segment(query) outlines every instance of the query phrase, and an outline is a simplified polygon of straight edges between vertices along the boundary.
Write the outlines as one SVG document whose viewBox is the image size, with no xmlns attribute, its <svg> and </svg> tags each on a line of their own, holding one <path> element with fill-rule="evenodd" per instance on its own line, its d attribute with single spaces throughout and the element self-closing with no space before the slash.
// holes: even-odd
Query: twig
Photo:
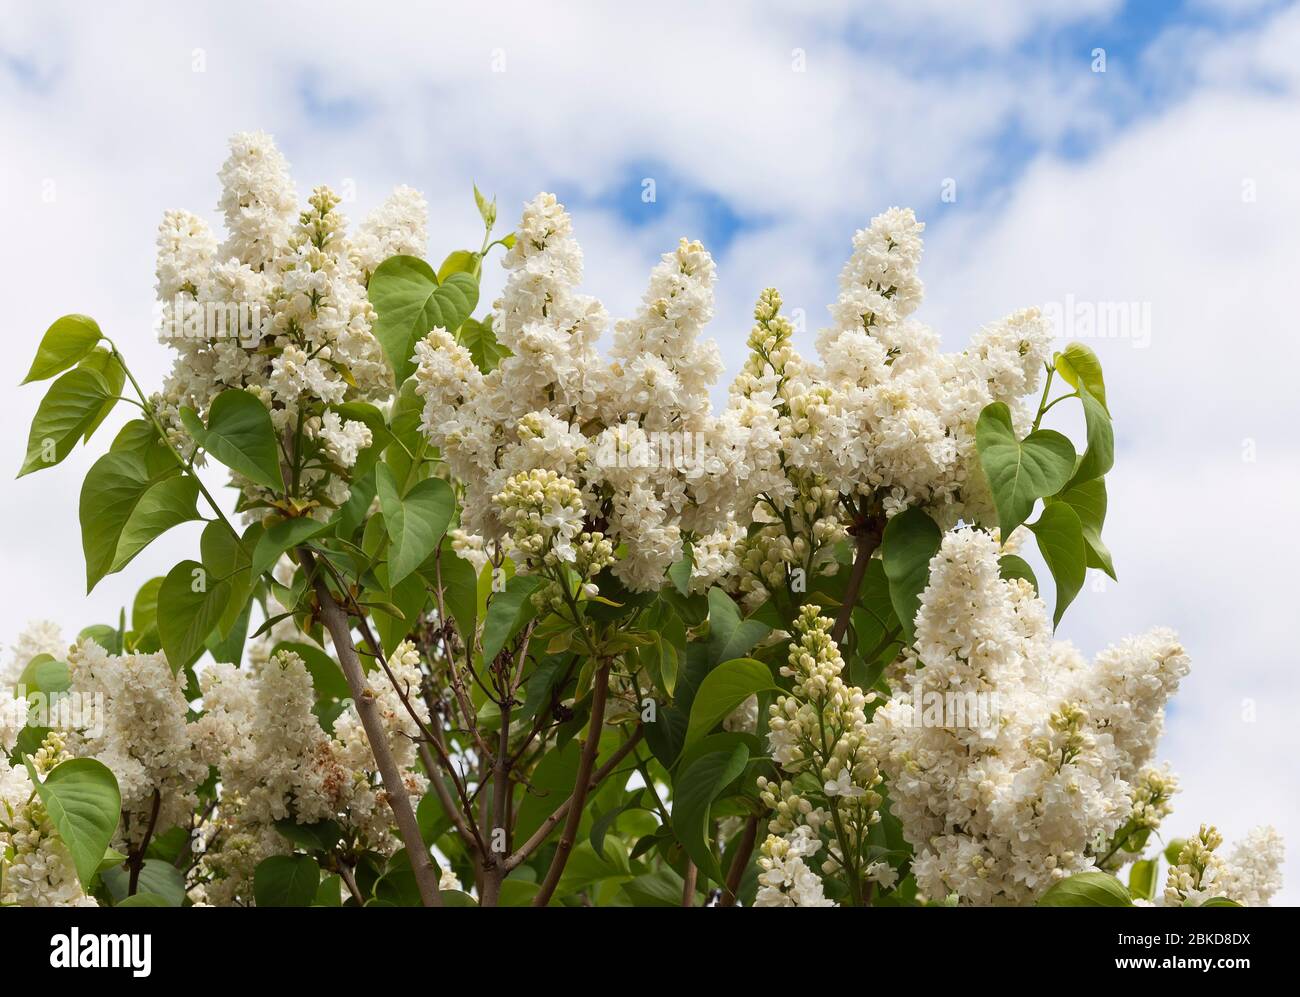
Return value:
<svg viewBox="0 0 1300 997">
<path fill-rule="evenodd" d="M 570 806 L 556 851 L 541 887 L 533 900 L 533 906 L 546 906 L 552 897 L 572 850 L 583 814 L 583 809 L 590 787 L 590 780 L 603 728 L 611 662 L 607 657 L 601 661 L 593 681 L 591 713 L 587 736 L 580 759 Z"/>
<path fill-rule="evenodd" d="M 296 552 L 299 561 L 314 586 L 323 620 L 331 635 L 339 661 L 377 766 L 418 886 L 423 906 L 441 906 L 437 874 L 433 867 L 428 850 L 423 841 L 403 778 L 394 758 L 381 721 L 375 696 L 367 687 L 361 663 L 354 646 L 347 616 L 332 594 L 323 576 L 318 572 L 314 555 L 306 547 L 299 547 Z"/>
<path fill-rule="evenodd" d="M 576 792 L 557 807 L 555 811 L 545 819 L 534 834 L 505 861 L 504 866 L 507 872 L 522 864 L 546 839 L 557 824 L 569 814 L 574 803 Z M 591 778 L 588 784 L 588 790 L 603 781 L 639 743 L 645 730 L 639 725 L 632 735 Z"/>
<path fill-rule="evenodd" d="M 719 899 L 718 906 L 723 907 L 734 906 L 738 898 L 738 890 L 752 855 L 756 841 L 759 817 L 755 815 L 747 820 L 742 837 L 727 874 L 725 888 Z"/>
<path fill-rule="evenodd" d="M 161 798 L 159 788 L 154 788 L 150 816 L 144 835 L 138 847 L 132 850 L 129 861 L 129 873 L 128 896 L 134 896 L 137 891 L 139 878 L 145 859 L 145 854 L 149 845 L 154 832 L 160 809 Z"/>
<path fill-rule="evenodd" d="M 693 907 L 693 903 L 697 880 L 697 867 L 693 861 L 688 860 L 681 904 L 682 907 Z"/>
</svg>

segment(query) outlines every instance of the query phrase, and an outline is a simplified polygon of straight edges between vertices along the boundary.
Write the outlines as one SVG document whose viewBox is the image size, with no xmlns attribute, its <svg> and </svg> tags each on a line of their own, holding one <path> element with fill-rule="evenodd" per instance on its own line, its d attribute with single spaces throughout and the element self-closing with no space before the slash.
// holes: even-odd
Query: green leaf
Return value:
<svg viewBox="0 0 1300 997">
<path fill-rule="evenodd" d="M 274 823 L 275 829 L 290 842 L 304 849 L 331 852 L 339 842 L 342 836 L 342 830 L 338 822 L 330 819 L 321 820 L 310 824 L 301 824 L 291 819 L 282 819 Z"/>
<path fill-rule="evenodd" d="M 1019 578 L 1027 580 L 1033 585 L 1036 592 L 1038 591 L 1038 583 L 1031 566 L 1022 558 L 1014 554 L 1003 554 L 999 559 L 999 575 L 1004 580 L 1009 580 Z"/>
<path fill-rule="evenodd" d="M 671 867 L 664 867 L 655 872 L 642 875 L 622 885 L 622 890 L 635 907 L 681 907 L 685 881 Z"/>
<path fill-rule="evenodd" d="M 27 693 L 40 692 L 48 696 L 67 691 L 71 685 L 69 667 L 66 662 L 60 661 L 43 652 L 35 656 L 26 665 L 14 683 L 15 696 L 19 687 L 25 689 Z"/>
<path fill-rule="evenodd" d="M 46 379 L 74 366 L 90 353 L 103 336 L 95 320 L 85 315 L 71 314 L 58 319 L 46 330 L 28 373 L 21 383 L 27 383 Z"/>
<path fill-rule="evenodd" d="M 161 906 L 182 907 L 186 892 L 184 875 L 173 865 L 159 859 L 146 859 L 141 868 L 137 888 L 137 895 L 156 896 L 162 901 Z M 101 878 L 117 906 L 123 906 L 128 898 L 130 871 L 120 863 L 101 873 Z"/>
<path fill-rule="evenodd" d="M 280 855 L 264 859 L 254 870 L 254 895 L 258 907 L 310 907 L 316 898 L 320 879 L 320 871 L 315 861 L 307 855 Z"/>
<path fill-rule="evenodd" d="M 252 481 L 281 493 L 284 487 L 275 434 L 269 412 L 255 395 L 241 389 L 228 389 L 220 394 L 211 405 L 206 429 L 193 409 L 181 408 L 181 420 L 195 441 L 218 461 Z"/>
<path fill-rule="evenodd" d="M 121 800 L 117 782 L 112 772 L 100 762 L 87 757 L 66 760 L 50 771 L 43 782 L 29 759 L 24 758 L 28 773 L 60 838 L 71 853 L 79 879 L 85 889 L 89 887 L 111 842 L 120 816 Z"/>
<path fill-rule="evenodd" d="M 327 530 L 329 524 L 303 517 L 280 521 L 264 531 L 254 547 L 251 563 L 251 571 L 254 578 L 258 577 L 273 567 L 283 554 Z"/>
<path fill-rule="evenodd" d="M 107 574 L 113 571 L 118 558 L 119 541 L 134 509 L 149 488 L 153 479 L 144 457 L 133 451 L 110 451 L 99 458 L 88 471 L 81 489 L 79 511 L 88 593 Z"/>
<path fill-rule="evenodd" d="M 1158 859 L 1140 860 L 1133 863 L 1129 875 L 1129 892 L 1135 898 L 1150 900 L 1154 898 L 1155 893 L 1158 864 Z"/>
<path fill-rule="evenodd" d="M 1035 533 L 1039 548 L 1052 574 L 1057 589 L 1053 620 L 1054 626 L 1058 625 L 1066 609 L 1082 588 L 1086 575 L 1086 551 L 1082 527 L 1078 516 L 1070 506 L 1064 503 L 1052 503 L 1045 508 L 1037 521 L 1028 527 Z"/>
<path fill-rule="evenodd" d="M 115 354 L 101 347 L 96 347 L 77 365 L 82 368 L 92 369 L 102 376 L 109 388 L 110 396 L 104 403 L 95 418 L 91 420 L 83 434 L 83 441 L 87 441 L 112 411 L 125 385 L 125 370 Z"/>
<path fill-rule="evenodd" d="M 942 532 L 932 519 L 919 507 L 912 507 L 894 516 L 886 525 L 881 546 L 881 554 L 885 576 L 888 580 L 890 598 L 907 643 L 913 643 L 915 618 L 920 605 L 920 598 L 928 582 L 930 561 L 939 550 L 942 540 Z"/>
<path fill-rule="evenodd" d="M 1035 430 L 1022 441 L 1016 438 L 1008 406 L 996 401 L 983 409 L 977 423 L 976 436 L 977 450 L 996 505 L 1003 541 L 1029 517 L 1037 498 L 1053 495 L 1065 485 L 1075 468 L 1075 451 L 1068 438 L 1053 430 Z"/>
<path fill-rule="evenodd" d="M 168 902 L 167 898 L 155 893 L 138 893 L 132 896 L 124 898 L 121 902 L 115 904 L 114 908 L 129 907 L 127 908 L 144 907 L 165 908 L 179 906 Z"/>
<path fill-rule="evenodd" d="M 1087 550 L 1087 566 L 1105 571 L 1112 579 L 1116 579 L 1112 557 L 1101 536 L 1101 532 L 1107 509 L 1107 493 L 1104 478 L 1099 477 L 1070 486 L 1051 501 L 1061 501 L 1072 507 L 1080 518 Z"/>
<path fill-rule="evenodd" d="M 448 255 L 440 266 L 436 275 L 439 284 L 444 284 L 451 275 L 457 273 L 466 273 L 472 276 L 479 260 L 479 254 L 468 250 L 455 250 Z"/>
<path fill-rule="evenodd" d="M 469 317 L 478 301 L 478 283 L 470 274 L 452 272 L 441 286 L 436 274 L 426 262 L 414 256 L 398 255 L 385 260 L 371 276 L 368 287 L 368 296 L 378 315 L 373 332 L 382 345 L 398 384 L 404 382 L 413 370 L 411 359 L 415 343 L 435 327 L 441 327 L 452 333 Z"/>
<path fill-rule="evenodd" d="M 1212 897 L 1199 904 L 1200 907 L 1241 907 L 1241 904 L 1225 897 Z"/>
<path fill-rule="evenodd" d="M 468 349 L 475 366 L 485 374 L 496 368 L 504 358 L 511 356 L 512 352 L 498 341 L 493 328 L 491 315 L 482 322 L 468 317 L 461 325 L 458 338 L 461 344 Z"/>
<path fill-rule="evenodd" d="M 378 604 L 373 606 L 376 625 L 385 654 L 391 654 L 413 629 L 417 628 L 429 598 L 423 577 L 412 573 L 386 592 L 386 605 Z"/>
<path fill-rule="evenodd" d="M 157 603 L 159 591 L 164 580 L 161 575 L 147 580 L 138 591 L 132 605 L 131 625 L 138 638 L 152 633 L 156 638 L 157 630 Z"/>
<path fill-rule="evenodd" d="M 731 597 L 721 589 L 715 587 L 708 590 L 709 620 L 708 651 L 710 664 L 715 666 L 721 662 L 745 656 L 753 647 L 771 631 L 771 627 L 755 619 L 742 619 L 739 608 Z"/>
<path fill-rule="evenodd" d="M 77 442 L 100 416 L 104 406 L 113 396 L 108 384 L 98 372 L 88 368 L 76 368 L 57 378 L 41 402 L 30 428 L 26 452 L 18 477 L 60 463 L 71 451 Z"/>
<path fill-rule="evenodd" d="M 1128 907 L 1133 906 L 1129 893 L 1115 877 L 1103 872 L 1087 872 L 1074 875 L 1058 881 L 1043 894 L 1035 905 L 1040 907 Z"/>
<path fill-rule="evenodd" d="M 1071 486 L 1101 477 L 1109 471 L 1114 463 L 1114 440 L 1111 419 L 1103 403 L 1081 386 L 1080 397 L 1084 410 L 1086 424 L 1087 448 L 1082 459 L 1070 480 Z"/>
<path fill-rule="evenodd" d="M 342 880 L 338 874 L 325 876 L 319 885 L 313 906 L 320 907 L 342 907 Z"/>
<path fill-rule="evenodd" d="M 670 565 L 667 574 L 675 589 L 681 596 L 685 597 L 689 595 L 689 584 L 693 569 L 693 548 L 686 546 L 684 550 L 682 556 Z"/>
<path fill-rule="evenodd" d="M 749 751 L 743 744 L 731 749 L 710 752 L 699 757 L 674 780 L 674 797 L 671 817 L 675 836 L 700 871 L 720 884 L 724 882 L 724 876 L 711 844 L 710 811 L 713 803 L 728 784 L 742 773 L 749 759 Z"/>
<path fill-rule="evenodd" d="M 595 819 L 592 824 L 589 836 L 589 840 L 596 855 L 602 859 L 610 857 L 605 852 L 605 839 L 620 816 L 630 810 L 637 809 L 644 809 L 639 807 L 641 792 L 639 790 L 633 792 L 623 803 L 608 810 Z"/>
<path fill-rule="evenodd" d="M 218 625 L 230 599 L 231 587 L 228 581 L 213 578 L 204 566 L 192 560 L 185 560 L 174 566 L 165 578 L 159 591 L 157 610 L 159 634 L 162 646 L 173 672 L 177 672 L 192 663 L 203 650 L 208 637 Z"/>
<path fill-rule="evenodd" d="M 1168 842 L 1163 853 L 1165 858 L 1169 865 L 1174 866 L 1178 865 L 1180 861 L 1181 853 L 1188 843 L 1186 839 L 1176 838 Z"/>
<path fill-rule="evenodd" d="M 388 568 L 390 587 L 395 587 L 435 552 L 454 513 L 455 500 L 451 487 L 442 479 L 430 478 L 417 482 L 403 498 L 391 470 L 385 463 L 376 467 L 376 484 L 389 541 Z"/>
<path fill-rule="evenodd" d="M 133 452 L 143 458 L 152 478 L 157 478 L 179 469 L 181 465 L 176 455 L 160 437 L 157 430 L 151 422 L 143 419 L 133 419 L 124 424 L 110 445 L 110 452 Z"/>
<path fill-rule="evenodd" d="M 436 586 L 439 576 L 443 585 L 442 606 L 455 622 L 460 633 L 467 642 L 472 640 L 476 628 L 477 612 L 477 576 L 472 565 L 456 555 L 449 541 L 444 541 L 439 551 L 437 569 L 426 572 L 431 587 Z"/>
<path fill-rule="evenodd" d="M 738 658 L 721 663 L 708 674 L 701 683 L 691 704 L 690 717 L 686 738 L 686 747 L 699 740 L 748 697 L 759 692 L 778 689 L 768 665 L 751 658 Z"/>
<path fill-rule="evenodd" d="M 1055 361 L 1056 371 L 1073 387 L 1078 388 L 1082 386 L 1106 407 L 1105 386 L 1100 362 L 1093 350 L 1084 344 L 1074 342 L 1067 345 L 1064 351 L 1056 354 Z"/>
<path fill-rule="evenodd" d="M 246 530 L 243 538 L 237 538 L 226 523 L 218 520 L 211 522 L 205 527 L 200 540 L 201 559 L 210 576 L 227 581 L 231 587 L 230 600 L 216 630 L 223 635 L 230 633 L 246 607 L 256 578 L 252 575 L 250 553 L 262 533 L 261 525 L 255 523 Z"/>
<path fill-rule="evenodd" d="M 533 575 L 515 575 L 507 581 L 505 591 L 497 593 L 489 603 L 484 621 L 481 645 L 484 663 L 492 662 L 509 641 L 536 612 L 530 597 L 546 583 L 543 578 Z"/>
<path fill-rule="evenodd" d="M 199 490 L 198 481 L 189 475 L 175 475 L 153 483 L 142 494 L 132 510 L 119 537 L 111 571 L 118 571 L 128 563 L 154 539 L 176 525 L 200 518 L 197 509 Z"/>
</svg>

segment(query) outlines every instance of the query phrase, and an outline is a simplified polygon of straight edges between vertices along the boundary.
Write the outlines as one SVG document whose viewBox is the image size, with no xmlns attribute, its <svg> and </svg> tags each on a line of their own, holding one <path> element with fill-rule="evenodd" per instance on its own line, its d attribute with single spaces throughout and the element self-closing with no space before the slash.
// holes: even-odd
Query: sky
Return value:
<svg viewBox="0 0 1300 997">
<path fill-rule="evenodd" d="M 809 353 L 855 231 L 891 205 L 912 206 L 927 225 L 922 319 L 958 350 L 980 326 L 1026 305 L 1041 305 L 1102 357 L 1118 442 L 1106 531 L 1120 583 L 1092 578 L 1059 631 L 1089 654 L 1126 635 L 1160 624 L 1178 629 L 1194 665 L 1169 715 L 1162 751 L 1184 783 L 1168 833 L 1216 822 L 1230 843 L 1258 823 L 1274 823 L 1300 855 L 1300 686 L 1292 637 L 1299 543 L 1291 522 L 1300 492 L 1295 291 L 1300 267 L 1300 5 L 1259 0 L 1047 0 L 713 3 L 662 1 L 654 5 L 554 3 L 444 4 L 144 4 L 0 3 L 0 243 L 12 383 L 20 380 L 44 328 L 65 312 L 87 312 L 123 347 L 140 382 L 157 385 L 172 359 L 152 338 L 154 234 L 164 210 L 186 207 L 218 222 L 216 173 L 233 132 L 270 131 L 291 162 L 300 191 L 328 182 L 358 220 L 400 182 L 420 188 L 430 202 L 430 256 L 479 243 L 471 183 L 498 197 L 503 226 L 537 190 L 553 190 L 570 209 L 587 259 L 586 285 L 617 317 L 633 312 L 654 261 L 682 236 L 702 239 L 718 261 L 718 309 L 711 328 L 732 373 L 739 367 L 757 292 L 778 286 Z M 86 598 L 77 514 L 79 482 L 105 440 L 54 468 L 0 486 L 0 522 L 7 523 L 0 580 L 0 643 L 9 644 L 29 619 L 53 618 L 70 635 L 89 623 L 113 621 L 140 583 L 197 550 L 197 530 L 178 528 Z M 0 465 L 18 469 L 40 387 L 0 392 Z M 1300 901 L 1300 862 L 1290 861 L 1280 904 Z M 485 301 L 501 286 L 499 268 L 488 266 Z"/>
</svg>

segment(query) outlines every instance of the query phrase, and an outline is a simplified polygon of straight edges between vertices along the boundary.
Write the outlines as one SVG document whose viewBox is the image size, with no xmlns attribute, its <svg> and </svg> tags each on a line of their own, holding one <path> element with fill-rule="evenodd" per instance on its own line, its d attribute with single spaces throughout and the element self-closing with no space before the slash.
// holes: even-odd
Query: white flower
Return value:
<svg viewBox="0 0 1300 997">
<path fill-rule="evenodd" d="M 887 862 L 882 860 L 868 864 L 864 871 L 865 878 L 878 884 L 885 890 L 889 890 L 893 888 L 898 879 L 897 871 Z"/>
</svg>

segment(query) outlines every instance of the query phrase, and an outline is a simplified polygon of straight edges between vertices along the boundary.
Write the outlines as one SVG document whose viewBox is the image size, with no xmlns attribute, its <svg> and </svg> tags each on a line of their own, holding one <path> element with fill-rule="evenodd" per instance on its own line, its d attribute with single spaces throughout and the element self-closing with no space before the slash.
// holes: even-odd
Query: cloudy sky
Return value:
<svg viewBox="0 0 1300 997">
<path fill-rule="evenodd" d="M 892 204 L 911 205 L 927 224 L 925 319 L 956 349 L 983 323 L 1031 303 L 1063 313 L 1066 338 L 1086 338 L 1104 360 L 1118 443 L 1107 532 L 1121 584 L 1089 585 L 1061 629 L 1087 652 L 1157 623 L 1177 627 L 1195 662 L 1169 720 L 1164 752 L 1185 780 L 1173 832 L 1214 820 L 1230 841 L 1258 823 L 1276 823 L 1300 855 L 1300 687 L 1294 638 L 1300 448 L 1295 438 L 1296 292 L 1300 278 L 1300 7 L 1264 0 L 1125 3 L 1120 0 L 892 0 L 743 5 L 663 2 L 652 4 L 443 4 L 237 4 L 182 10 L 176 5 L 0 4 L 0 255 L 11 383 L 18 382 L 46 325 L 64 312 L 89 312 L 125 350 L 143 383 L 157 383 L 171 359 L 151 338 L 154 230 L 164 209 L 186 207 L 216 219 L 217 173 L 231 132 L 271 131 L 292 163 L 300 191 L 322 181 L 344 191 L 359 218 L 400 182 L 419 187 L 431 201 L 431 255 L 478 242 L 470 182 L 498 196 L 506 223 L 537 189 L 554 190 L 571 209 L 588 258 L 587 285 L 617 315 L 632 311 L 653 261 L 682 234 L 703 239 L 719 260 L 719 306 L 713 329 L 732 370 L 740 363 L 753 297 L 772 284 L 805 316 L 809 349 L 855 229 Z M 197 550 L 197 533 L 178 530 L 86 599 L 76 511 L 80 480 L 97 449 L 0 489 L 4 573 L 0 573 L 0 642 L 9 643 L 29 618 L 54 618 L 69 632 L 113 619 L 139 583 Z M 0 393 L 0 464 L 17 469 L 40 387 Z M 1300 899 L 1300 862 L 1293 862 L 1282 902 Z"/>
</svg>

